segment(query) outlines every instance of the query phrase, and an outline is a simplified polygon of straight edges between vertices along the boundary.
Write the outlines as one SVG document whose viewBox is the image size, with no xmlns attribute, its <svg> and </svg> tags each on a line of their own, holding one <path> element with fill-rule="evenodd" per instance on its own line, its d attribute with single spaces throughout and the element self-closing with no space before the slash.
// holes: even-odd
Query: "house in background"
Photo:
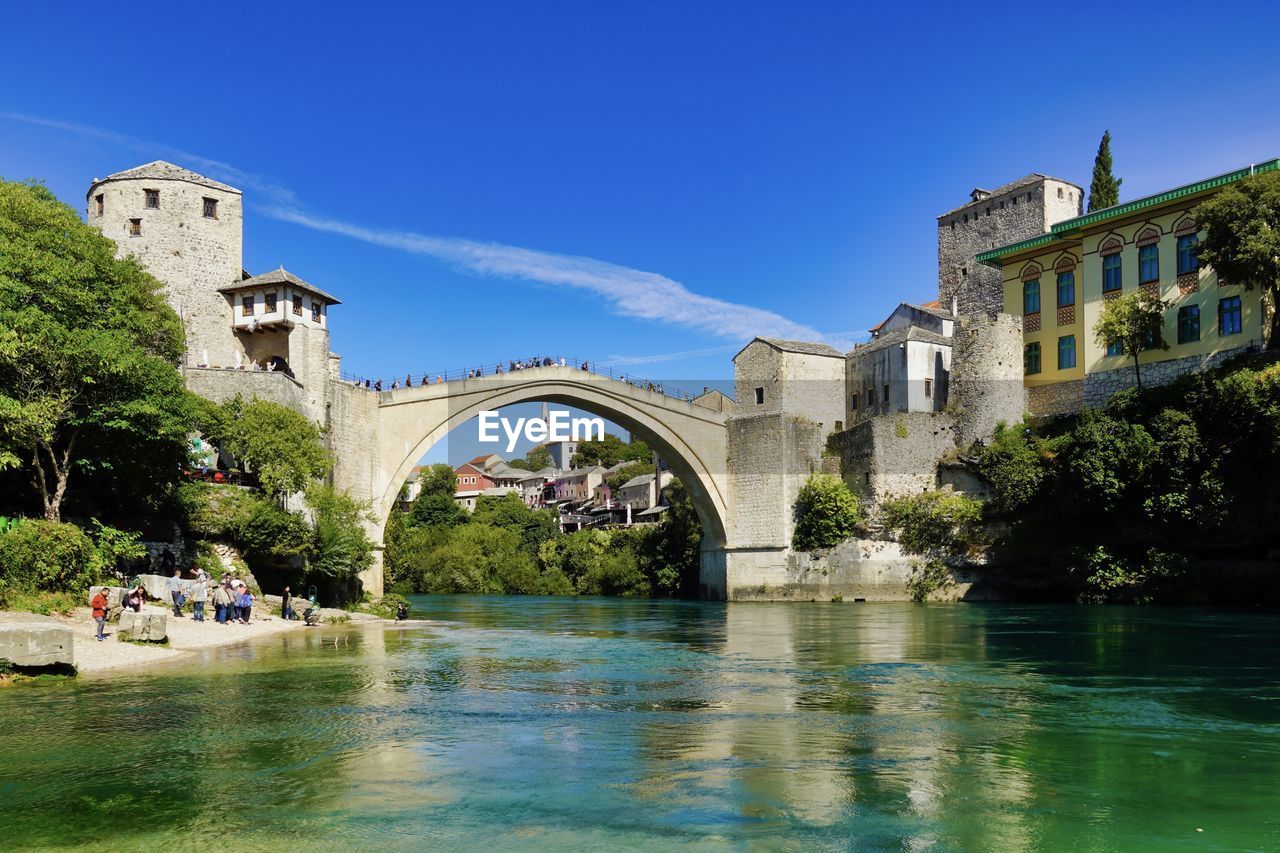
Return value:
<svg viewBox="0 0 1280 853">
<path fill-rule="evenodd" d="M 951 311 L 943 309 L 936 301 L 920 305 L 902 303 L 882 322 L 871 330 L 873 337 L 868 343 L 857 345 L 846 357 L 846 422 L 852 425 L 873 416 L 910 412 L 936 412 L 946 408 L 955 318 Z"/>
<path fill-rule="evenodd" d="M 631 509 L 633 519 L 636 514 L 653 508 L 658 505 L 661 491 L 671 483 L 673 476 L 670 471 L 660 471 L 660 478 L 651 473 L 641 475 L 629 480 L 619 488 L 616 498 L 619 505 Z"/>
</svg>

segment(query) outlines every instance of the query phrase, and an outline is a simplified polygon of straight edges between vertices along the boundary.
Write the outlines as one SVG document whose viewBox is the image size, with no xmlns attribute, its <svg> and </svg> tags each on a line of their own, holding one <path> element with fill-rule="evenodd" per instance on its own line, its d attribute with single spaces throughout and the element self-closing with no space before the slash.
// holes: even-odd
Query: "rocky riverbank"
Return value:
<svg viewBox="0 0 1280 853">
<path fill-rule="evenodd" d="M 158 605 L 145 605 L 143 613 L 167 613 L 167 643 L 161 644 L 127 642 L 119 640 L 117 623 L 108 623 L 105 633 L 106 639 L 100 642 L 95 639 L 96 625 L 87 607 L 79 608 L 69 616 L 45 616 L 20 612 L 0 611 L 0 623 L 17 623 L 30 622 L 59 625 L 71 629 L 74 640 L 74 664 L 79 675 L 119 672 L 176 660 L 204 650 L 248 641 L 289 631 L 306 630 L 302 621 L 286 621 L 275 615 L 255 615 L 249 624 L 217 624 L 209 612 L 204 622 L 195 622 L 188 613 L 185 618 L 175 618 L 169 610 Z M 326 608 L 322 612 L 324 620 L 349 620 L 353 622 L 385 621 L 374 615 Z"/>
</svg>

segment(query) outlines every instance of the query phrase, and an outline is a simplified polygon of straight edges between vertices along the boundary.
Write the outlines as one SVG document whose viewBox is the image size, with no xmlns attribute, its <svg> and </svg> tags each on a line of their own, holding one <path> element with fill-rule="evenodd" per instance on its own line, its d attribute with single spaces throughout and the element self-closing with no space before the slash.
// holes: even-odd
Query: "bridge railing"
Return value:
<svg viewBox="0 0 1280 853">
<path fill-rule="evenodd" d="M 371 378 L 342 371 L 341 379 L 372 391 L 377 390 L 386 391 L 393 390 L 393 384 L 398 388 L 435 384 L 488 376 L 501 375 L 552 366 L 567 367 L 602 376 L 675 399 L 690 401 L 697 396 L 680 387 L 666 387 L 662 384 L 605 366 L 597 366 L 593 361 L 547 356 L 543 356 L 536 359 L 514 360 L 501 363 L 488 363 L 435 372 L 413 373 L 387 378 Z"/>
</svg>

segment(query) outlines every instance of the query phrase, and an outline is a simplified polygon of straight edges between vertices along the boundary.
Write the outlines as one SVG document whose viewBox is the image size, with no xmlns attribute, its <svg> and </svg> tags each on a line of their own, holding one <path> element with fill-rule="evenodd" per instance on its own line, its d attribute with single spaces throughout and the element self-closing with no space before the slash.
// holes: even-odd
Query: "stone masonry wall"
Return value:
<svg viewBox="0 0 1280 853">
<path fill-rule="evenodd" d="M 238 394 L 246 400 L 255 398 L 276 403 L 301 412 L 307 411 L 301 384 L 282 373 L 274 372 L 187 367 L 182 370 L 187 388 L 198 395 L 217 402 L 222 402 L 232 399 Z"/>
<path fill-rule="evenodd" d="M 1154 386 L 1164 384 L 1184 374 L 1211 368 L 1250 349 L 1246 346 L 1209 354 L 1198 355 L 1141 365 L 1142 382 L 1144 386 Z M 1093 408 L 1103 407 L 1112 395 L 1124 389 L 1135 387 L 1136 381 L 1132 364 L 1123 368 L 1086 374 L 1083 384 L 1083 405 Z"/>
<path fill-rule="evenodd" d="M 232 366 L 237 350 L 243 355 L 243 348 L 232 332 L 231 302 L 218 289 L 240 279 L 242 268 L 242 215 L 240 194 L 180 180 L 157 178 L 133 178 L 105 181 L 93 189 L 88 208 L 88 221 L 117 243 L 119 256 L 134 255 L 164 286 L 164 295 L 183 321 L 186 332 L 188 365 L 202 363 L 207 350 L 209 365 Z M 159 209 L 145 208 L 145 189 L 159 190 Z M 217 199 L 217 218 L 203 217 L 203 198 Z M 141 235 L 130 236 L 129 220 L 141 219 Z M 103 215 L 98 216 L 95 196 L 104 195 Z"/>
<path fill-rule="evenodd" d="M 1063 382 L 1028 387 L 1028 410 L 1033 417 L 1048 417 L 1076 413 L 1084 408 L 1084 380 L 1072 380 Z"/>
<path fill-rule="evenodd" d="M 968 447 L 976 439 L 987 440 L 993 433 L 998 423 L 1014 424 L 1020 421 L 1028 408 L 1023 373 L 1023 331 L 1021 318 L 1001 312 L 995 315 L 964 316 L 958 317 L 953 336 L 953 352 L 949 402 L 951 408 L 957 411 L 957 442 L 959 447 Z"/>
<path fill-rule="evenodd" d="M 877 501 L 893 496 L 919 492 L 935 488 L 937 483 L 936 464 L 942 456 L 956 449 L 957 420 L 947 413 L 904 413 L 864 421 L 831 437 L 829 444 L 840 456 L 842 478 L 853 491 L 866 499 Z"/>
<path fill-rule="evenodd" d="M 1082 191 L 1073 185 L 1053 179 L 1046 178 L 971 203 L 938 218 L 939 298 L 943 306 L 950 306 L 953 295 L 958 300 L 960 314 L 996 313 L 1003 310 L 1003 290 L 1001 272 L 978 264 L 974 259 L 980 252 L 1045 233 L 1053 223 L 1077 215 L 1081 209 Z"/>
</svg>

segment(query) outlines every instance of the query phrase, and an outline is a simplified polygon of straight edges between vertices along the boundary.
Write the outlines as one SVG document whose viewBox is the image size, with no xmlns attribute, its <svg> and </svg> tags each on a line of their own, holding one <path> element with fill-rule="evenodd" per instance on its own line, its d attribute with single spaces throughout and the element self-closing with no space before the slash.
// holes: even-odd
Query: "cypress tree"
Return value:
<svg viewBox="0 0 1280 853">
<path fill-rule="evenodd" d="M 1112 173 L 1112 161 L 1109 129 L 1103 135 L 1096 155 L 1091 186 L 1089 195 L 1088 212 L 1109 207 L 1118 204 L 1118 192 L 1123 179 L 1116 179 Z"/>
</svg>

